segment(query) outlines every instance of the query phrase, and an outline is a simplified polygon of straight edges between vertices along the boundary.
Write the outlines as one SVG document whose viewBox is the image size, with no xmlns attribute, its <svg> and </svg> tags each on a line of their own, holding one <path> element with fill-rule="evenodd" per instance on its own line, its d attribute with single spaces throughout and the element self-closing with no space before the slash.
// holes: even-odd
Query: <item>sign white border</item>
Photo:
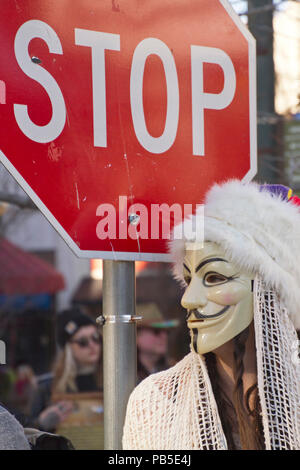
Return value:
<svg viewBox="0 0 300 470">
<path fill-rule="evenodd" d="M 170 254 L 154 253 L 99 251 L 81 250 L 78 246 L 56 219 L 53 215 L 21 175 L 11 163 L 0 149 L 0 160 L 6 168 L 32 200 L 42 213 L 48 220 L 74 253 L 80 258 L 108 259 L 124 261 L 141 261 L 164 262 L 172 262 Z M 250 136 L 250 169 L 241 181 L 248 182 L 252 180 L 257 172 L 257 131 L 256 98 L 256 41 L 245 25 L 244 25 L 227 0 L 219 0 L 219 1 L 240 31 L 246 39 L 248 43 L 249 73 L 249 114 Z"/>
</svg>

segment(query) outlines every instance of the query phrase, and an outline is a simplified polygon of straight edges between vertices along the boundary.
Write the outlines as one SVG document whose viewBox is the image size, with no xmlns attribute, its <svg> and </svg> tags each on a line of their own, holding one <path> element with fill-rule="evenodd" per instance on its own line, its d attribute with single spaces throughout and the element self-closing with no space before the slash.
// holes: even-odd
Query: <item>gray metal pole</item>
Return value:
<svg viewBox="0 0 300 470">
<path fill-rule="evenodd" d="M 136 329 L 135 304 L 135 263 L 131 261 L 117 261 L 103 260 L 103 314 L 99 321 L 103 321 L 103 363 L 104 397 L 104 449 L 109 450 L 122 450 L 122 435 L 127 403 L 130 394 L 136 384 Z"/>
</svg>

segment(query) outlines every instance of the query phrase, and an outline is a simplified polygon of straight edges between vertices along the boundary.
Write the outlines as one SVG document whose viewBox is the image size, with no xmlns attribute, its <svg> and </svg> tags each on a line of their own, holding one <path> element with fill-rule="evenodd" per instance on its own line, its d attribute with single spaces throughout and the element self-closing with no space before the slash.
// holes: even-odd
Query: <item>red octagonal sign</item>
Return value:
<svg viewBox="0 0 300 470">
<path fill-rule="evenodd" d="M 2 0 L 0 23 L 0 159 L 78 256 L 135 260 L 167 260 L 166 241 L 171 226 L 201 203 L 205 192 L 211 184 L 229 178 L 251 179 L 256 174 L 256 133 L 255 42 L 226 0 L 101 0 L 24 0 L 20 1 Z"/>
</svg>

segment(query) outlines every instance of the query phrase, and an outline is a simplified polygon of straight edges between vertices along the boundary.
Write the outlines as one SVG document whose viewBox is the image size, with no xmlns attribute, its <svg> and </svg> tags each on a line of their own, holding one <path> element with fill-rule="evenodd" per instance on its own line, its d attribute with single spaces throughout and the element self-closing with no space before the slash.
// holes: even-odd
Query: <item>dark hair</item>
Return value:
<svg viewBox="0 0 300 470">
<path fill-rule="evenodd" d="M 238 426 L 238 432 L 242 449 L 245 450 L 261 450 L 265 448 L 264 443 L 262 422 L 261 421 L 261 410 L 257 384 L 255 384 L 248 389 L 244 397 L 243 377 L 244 371 L 244 364 L 243 360 L 245 352 L 245 347 L 249 332 L 249 328 L 247 328 L 234 338 L 234 362 L 233 371 L 235 383 L 233 394 L 233 403 L 225 393 L 220 384 L 220 377 L 218 371 L 215 353 L 207 353 L 205 357 L 209 375 L 217 404 L 224 433 L 227 440 L 228 449 L 236 450 L 237 446 L 234 440 L 233 435 L 236 425 L 233 421 L 230 415 L 230 410 L 236 415 Z M 250 407 L 250 398 L 254 393 L 254 406 L 252 410 Z"/>
</svg>

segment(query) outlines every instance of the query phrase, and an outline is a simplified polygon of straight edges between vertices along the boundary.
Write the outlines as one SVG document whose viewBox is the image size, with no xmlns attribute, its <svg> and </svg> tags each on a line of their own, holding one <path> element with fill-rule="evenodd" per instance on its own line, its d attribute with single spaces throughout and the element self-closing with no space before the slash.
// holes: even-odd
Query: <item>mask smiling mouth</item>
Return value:
<svg viewBox="0 0 300 470">
<path fill-rule="evenodd" d="M 230 305 L 225 306 L 225 307 L 215 314 L 211 315 L 205 315 L 199 312 L 197 309 L 189 310 L 186 317 L 186 321 L 188 321 L 191 323 L 196 322 L 198 323 L 199 321 L 204 322 L 205 320 L 210 321 L 208 320 L 213 319 L 225 314 L 230 307 Z M 192 314 L 195 318 L 194 319 L 190 319 L 190 318 Z"/>
</svg>

